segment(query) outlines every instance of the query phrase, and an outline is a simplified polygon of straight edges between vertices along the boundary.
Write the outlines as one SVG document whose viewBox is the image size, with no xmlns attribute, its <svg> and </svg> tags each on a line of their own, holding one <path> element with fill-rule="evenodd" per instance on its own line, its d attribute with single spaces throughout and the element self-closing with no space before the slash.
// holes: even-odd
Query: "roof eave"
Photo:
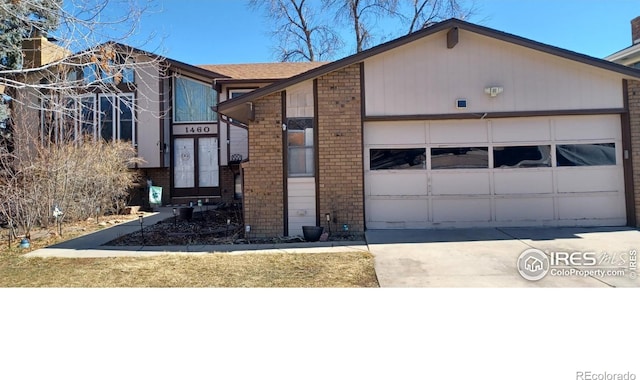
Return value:
<svg viewBox="0 0 640 380">
<path fill-rule="evenodd" d="M 292 77 L 284 79 L 236 98 L 228 100 L 219 104 L 219 110 L 223 113 L 241 103 L 249 102 L 272 93 L 283 90 L 297 83 L 315 78 L 325 74 L 364 60 L 370 57 L 414 41 L 446 29 L 458 27 L 465 30 L 504 41 L 568 59 L 619 73 L 626 77 L 640 79 L 640 70 L 631 68 L 615 63 L 542 43 L 504 32 L 456 19 L 449 19 L 433 25 L 406 36 L 385 43 L 364 51 L 327 64 Z"/>
</svg>

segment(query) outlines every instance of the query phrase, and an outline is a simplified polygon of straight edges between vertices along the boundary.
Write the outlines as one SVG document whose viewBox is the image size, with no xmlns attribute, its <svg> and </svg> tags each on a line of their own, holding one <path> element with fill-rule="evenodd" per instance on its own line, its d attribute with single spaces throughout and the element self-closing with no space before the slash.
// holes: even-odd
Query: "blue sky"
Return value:
<svg viewBox="0 0 640 380">
<path fill-rule="evenodd" d="M 273 42 L 269 32 L 269 25 L 261 12 L 249 10 L 245 0 L 158 0 L 159 10 L 145 17 L 140 28 L 139 38 L 155 33 L 153 42 L 141 47 L 177 60 L 193 64 L 268 62 L 276 59 L 272 53 Z M 640 14 L 640 0 L 477 0 L 478 12 L 470 21 L 489 27 L 581 53 L 601 58 L 631 45 L 630 20 Z M 394 33 L 394 25 L 384 26 L 382 21 L 378 27 L 388 33 Z"/>
</svg>

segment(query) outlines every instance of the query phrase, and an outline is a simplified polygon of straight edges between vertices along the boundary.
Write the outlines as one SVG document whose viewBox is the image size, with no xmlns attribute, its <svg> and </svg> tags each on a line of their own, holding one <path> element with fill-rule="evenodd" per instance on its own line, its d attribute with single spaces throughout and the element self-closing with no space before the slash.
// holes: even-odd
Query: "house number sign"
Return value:
<svg viewBox="0 0 640 380">
<path fill-rule="evenodd" d="M 205 125 L 173 125 L 173 135 L 196 135 L 213 134 L 217 134 L 217 126 Z"/>
</svg>

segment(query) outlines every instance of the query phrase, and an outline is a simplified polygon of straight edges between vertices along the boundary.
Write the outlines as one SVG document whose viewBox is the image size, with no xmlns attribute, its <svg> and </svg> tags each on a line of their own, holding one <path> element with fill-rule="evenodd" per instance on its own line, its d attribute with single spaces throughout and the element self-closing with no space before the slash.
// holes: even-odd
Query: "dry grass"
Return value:
<svg viewBox="0 0 640 380">
<path fill-rule="evenodd" d="M 306 254 L 257 254 L 235 255 L 221 254 L 199 255 L 168 255 L 153 257 L 115 258 L 79 258 L 73 259 L 51 258 L 27 258 L 11 254 L 0 254 L 0 287 L 204 287 L 377 287 L 378 283 L 374 272 L 372 255 L 365 252 Z"/>
<path fill-rule="evenodd" d="M 167 255 L 151 257 L 85 258 L 27 258 L 22 256 L 25 252 L 17 248 L 18 241 L 14 239 L 12 249 L 7 249 L 6 240 L 0 237 L 0 287 L 187 287 L 191 288 L 214 287 L 378 287 L 371 254 L 364 252 L 313 254 L 252 254 L 238 255 L 220 254 L 198 255 Z M 54 234 L 55 227 L 39 232 L 40 238 L 31 239 L 32 250 L 41 248 L 101 229 L 94 219 L 72 224 L 65 224 L 63 238 Z M 121 216 L 103 217 L 99 221 L 117 220 L 122 222 L 138 216 Z M 7 233 L 5 229 L 0 235 Z"/>
</svg>

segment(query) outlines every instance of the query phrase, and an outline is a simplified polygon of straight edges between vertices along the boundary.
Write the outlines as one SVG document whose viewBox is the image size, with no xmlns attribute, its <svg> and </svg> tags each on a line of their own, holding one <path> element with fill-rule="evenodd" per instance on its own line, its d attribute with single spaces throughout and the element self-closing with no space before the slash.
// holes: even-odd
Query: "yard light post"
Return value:
<svg viewBox="0 0 640 380">
<path fill-rule="evenodd" d="M 326 213 L 325 216 L 327 222 L 329 233 L 330 235 L 331 233 L 331 222 L 330 224 L 331 218 L 330 213 Z"/>
<path fill-rule="evenodd" d="M 143 223 L 143 214 L 139 214 L 139 220 L 141 231 L 142 244 L 144 245 L 144 240 Z"/>
<path fill-rule="evenodd" d="M 177 208 L 174 207 L 172 210 L 174 218 L 174 229 L 176 228 L 177 224 Z"/>
</svg>

